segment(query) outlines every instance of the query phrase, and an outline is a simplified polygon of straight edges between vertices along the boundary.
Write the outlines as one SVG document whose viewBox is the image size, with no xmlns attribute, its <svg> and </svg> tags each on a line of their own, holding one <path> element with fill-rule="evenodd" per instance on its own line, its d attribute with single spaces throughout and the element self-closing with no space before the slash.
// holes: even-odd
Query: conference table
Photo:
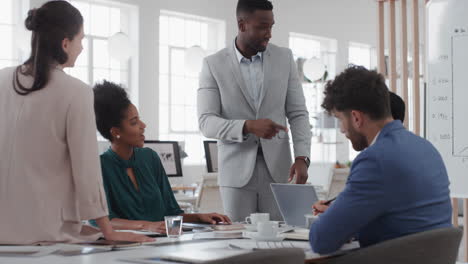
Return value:
<svg viewBox="0 0 468 264">
<path fill-rule="evenodd" d="M 70 252 L 86 252 L 89 248 L 81 246 L 63 244 L 59 244 L 47 246 L 41 246 L 43 256 L 2 256 L 0 246 L 0 264 L 24 264 L 28 263 L 43 264 L 86 264 L 97 263 L 101 264 L 120 263 L 128 263 L 127 260 L 142 258 L 151 258 L 158 257 L 169 254 L 172 252 L 196 252 L 201 255 L 205 252 L 224 254 L 228 252 L 230 254 L 241 254 L 256 248 L 281 248 L 294 247 L 303 249 L 306 256 L 306 262 L 313 263 L 313 260 L 322 259 L 325 257 L 311 251 L 308 241 L 285 240 L 278 242 L 259 242 L 249 239 L 244 238 L 228 239 L 221 239 L 205 238 L 210 236 L 193 233 L 183 235 L 179 238 L 158 237 L 155 242 L 149 243 L 134 247 L 115 249 L 103 252 L 87 254 L 70 255 Z M 345 250 L 359 247 L 355 243 L 346 245 L 341 249 Z"/>
</svg>

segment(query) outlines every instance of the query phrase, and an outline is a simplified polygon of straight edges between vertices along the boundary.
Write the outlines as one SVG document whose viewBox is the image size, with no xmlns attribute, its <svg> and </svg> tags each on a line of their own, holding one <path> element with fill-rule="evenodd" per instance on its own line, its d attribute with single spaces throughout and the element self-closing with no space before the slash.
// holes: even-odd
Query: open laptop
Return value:
<svg viewBox="0 0 468 264">
<path fill-rule="evenodd" d="M 318 199 L 315 189 L 312 185 L 290 184 L 271 183 L 271 187 L 277 204 L 281 213 L 287 225 L 293 226 L 304 227 L 306 226 L 305 214 L 312 214 L 312 205 L 319 200 Z"/>
</svg>

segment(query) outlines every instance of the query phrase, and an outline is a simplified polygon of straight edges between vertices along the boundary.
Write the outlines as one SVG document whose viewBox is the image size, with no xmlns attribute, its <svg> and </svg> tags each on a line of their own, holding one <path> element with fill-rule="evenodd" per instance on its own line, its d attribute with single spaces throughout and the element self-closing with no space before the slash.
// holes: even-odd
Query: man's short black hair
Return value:
<svg viewBox="0 0 468 264">
<path fill-rule="evenodd" d="M 400 120 L 403 124 L 405 117 L 405 104 L 402 98 L 396 94 L 390 91 L 389 93 L 390 97 L 390 104 L 391 112 L 393 119 L 398 120 Z"/>
<path fill-rule="evenodd" d="M 271 2 L 267 0 L 239 0 L 237 5 L 236 12 L 237 17 L 240 17 L 242 13 L 252 14 L 253 13 L 257 10 L 266 10 L 270 11 L 273 10 L 273 6 Z"/>
<path fill-rule="evenodd" d="M 390 110 L 389 93 L 383 76 L 375 71 L 366 70 L 366 67 L 350 65 L 345 71 L 340 74 L 332 81 L 330 81 L 326 84 L 324 94 L 325 95 L 322 107 L 330 113 L 334 110 L 341 112 L 347 112 L 353 110 L 357 110 L 367 114 L 373 120 L 381 120 L 390 116 Z"/>
<path fill-rule="evenodd" d="M 131 103 L 125 90 L 120 86 L 114 83 L 103 80 L 103 82 L 95 85 L 93 89 L 94 95 L 94 107 L 95 111 L 97 128 L 102 136 L 112 142 L 112 137 L 110 131 L 112 127 L 120 127 L 121 122 L 125 117 L 126 112 Z"/>
</svg>

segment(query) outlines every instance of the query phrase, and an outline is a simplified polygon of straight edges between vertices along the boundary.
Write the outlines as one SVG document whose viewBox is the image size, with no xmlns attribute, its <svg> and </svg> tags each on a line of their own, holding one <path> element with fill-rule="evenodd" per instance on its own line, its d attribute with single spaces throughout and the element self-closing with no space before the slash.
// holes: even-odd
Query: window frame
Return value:
<svg viewBox="0 0 468 264">
<path fill-rule="evenodd" d="M 8 67 L 14 66 L 22 64 L 29 56 L 30 52 L 30 44 L 31 32 L 26 29 L 24 25 L 24 20 L 26 19 L 29 8 L 29 0 L 5 0 L 10 2 L 12 9 L 12 20 L 8 23 L 0 23 L 0 26 L 10 27 L 11 31 L 11 47 L 11 51 L 13 55 L 11 58 L 0 58 L 0 61 L 6 62 L 6 65 L 9 61 L 10 66 L 5 66 Z M 27 38 L 21 40 L 26 41 L 28 43 L 19 43 L 18 40 L 19 35 L 23 35 Z M 25 51 L 21 48 L 22 44 L 24 44 Z"/>
<path fill-rule="evenodd" d="M 338 144 L 335 129 L 313 127 L 312 129 L 313 133 L 311 151 L 311 162 L 321 162 L 334 163 L 337 157 L 336 144 Z M 289 35 L 289 46 L 293 53 L 295 59 L 300 58 L 309 59 L 297 53 L 291 45 L 291 38 L 298 38 L 308 40 L 315 41 L 320 43 L 320 51 L 319 49 L 320 56 L 313 56 L 319 59 L 326 65 L 328 74 L 327 80 L 333 79 L 336 73 L 337 47 L 338 43 L 337 39 L 333 39 L 319 36 L 300 33 L 290 32 Z M 320 107 L 319 98 L 315 98 L 315 111 L 309 109 L 307 94 L 306 89 L 310 89 L 308 85 L 314 85 L 317 91 L 314 95 L 320 97 L 323 93 L 323 89 L 324 83 L 319 83 L 315 84 L 309 83 L 305 85 L 301 82 L 302 87 L 304 91 L 304 95 L 306 100 L 307 108 L 309 112 L 309 120 L 313 125 L 314 119 L 318 120 L 322 112 Z M 293 151 L 292 143 L 291 141 L 291 148 Z"/>
<path fill-rule="evenodd" d="M 185 150 L 187 150 L 189 157 L 185 162 L 190 165 L 205 165 L 203 147 L 203 141 L 208 139 L 202 135 L 197 126 L 191 130 L 193 124 L 185 125 L 183 131 L 174 127 L 174 107 L 179 107 L 186 111 L 191 111 L 187 108 L 197 108 L 196 99 L 192 104 L 188 104 L 185 96 L 178 102 L 174 102 L 173 93 L 174 93 L 173 78 L 182 78 L 185 84 L 193 79 L 198 80 L 198 74 L 192 74 L 182 70 L 176 73 L 172 70 L 173 66 L 172 52 L 175 50 L 185 51 L 192 46 L 197 45 L 203 47 L 207 56 L 216 52 L 225 47 L 226 33 L 226 21 L 212 18 L 167 10 L 161 9 L 159 17 L 159 38 L 158 42 L 159 60 L 159 65 L 158 116 L 159 122 L 158 133 L 160 140 L 177 140 L 185 142 Z M 183 36 L 185 41 L 178 43 L 173 43 L 171 37 L 171 27 L 170 20 L 175 19 L 181 19 L 184 23 L 183 27 L 184 29 Z M 191 22 L 206 23 L 207 25 L 201 25 L 200 32 L 196 41 L 186 40 L 188 27 Z M 199 142 L 197 149 L 188 149 L 195 148 L 194 144 L 187 144 L 191 137 L 199 138 Z M 162 23 L 163 16 L 165 18 L 164 25 Z M 167 56 L 161 52 L 168 52 Z M 206 27 L 206 33 L 204 32 L 203 27 Z M 203 40 L 205 35 L 207 40 Z M 197 85 L 194 89 L 199 87 Z M 161 57 L 166 56 L 166 58 Z"/>
<path fill-rule="evenodd" d="M 127 18 L 126 25 L 122 27 L 122 17 L 125 17 L 120 12 L 120 32 L 124 32 L 129 38 L 132 45 L 132 53 L 129 59 L 124 62 L 120 62 L 120 69 L 110 67 L 111 58 L 109 53 L 108 67 L 103 68 L 94 66 L 94 41 L 99 40 L 108 42 L 109 38 L 113 33 L 108 37 L 96 35 L 85 31 L 85 37 L 83 41 L 87 41 L 87 48 L 88 56 L 86 61 L 87 77 L 86 83 L 91 86 L 95 85 L 94 77 L 95 75 L 94 70 L 105 70 L 109 71 L 109 77 L 105 80 L 112 81 L 110 75 L 112 71 L 120 71 L 120 75 L 126 72 L 125 76 L 126 82 L 123 87 L 129 95 L 133 104 L 138 107 L 139 98 L 138 77 L 138 60 L 139 38 L 138 27 L 139 29 L 139 14 L 138 5 L 123 3 L 118 1 L 100 0 L 72 0 L 71 3 L 80 3 L 89 5 L 90 11 L 93 6 L 102 6 L 109 9 L 116 8 L 125 13 Z M 74 67 L 85 67 L 78 65 Z M 89 23 L 93 23 L 92 18 Z M 93 24 L 89 24 L 90 29 Z M 109 17 L 110 23 L 111 21 L 111 17 Z M 91 16 L 91 11 L 89 15 Z M 123 84 L 119 82 L 118 84 Z"/>
</svg>

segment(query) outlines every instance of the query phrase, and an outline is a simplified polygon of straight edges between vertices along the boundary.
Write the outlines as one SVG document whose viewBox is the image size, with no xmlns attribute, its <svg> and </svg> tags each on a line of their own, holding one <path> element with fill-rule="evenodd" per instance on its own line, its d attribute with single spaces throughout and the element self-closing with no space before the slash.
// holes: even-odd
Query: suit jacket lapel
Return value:
<svg viewBox="0 0 468 264">
<path fill-rule="evenodd" d="M 266 90 L 268 89 L 269 85 L 268 80 L 271 78 L 269 78 L 271 71 L 271 56 L 268 47 L 263 53 L 263 74 L 264 78 L 262 88 L 261 86 L 261 91 L 259 105 L 259 110 L 262 105 L 263 100 L 266 94 Z"/>
<path fill-rule="evenodd" d="M 229 60 L 231 64 L 231 67 L 232 71 L 237 83 L 241 90 L 247 102 L 254 112 L 256 112 L 256 108 L 248 90 L 244 80 L 241 73 L 240 68 L 239 62 L 236 55 L 235 51 L 234 42 L 230 49 L 228 53 Z"/>
</svg>

